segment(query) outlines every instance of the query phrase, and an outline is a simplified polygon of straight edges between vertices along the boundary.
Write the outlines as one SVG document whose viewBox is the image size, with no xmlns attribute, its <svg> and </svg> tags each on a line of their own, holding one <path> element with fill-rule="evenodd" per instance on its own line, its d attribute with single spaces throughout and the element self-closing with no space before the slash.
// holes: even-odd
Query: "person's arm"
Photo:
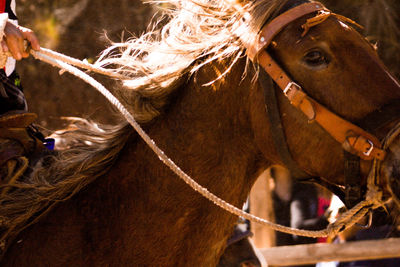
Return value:
<svg viewBox="0 0 400 267">
<path fill-rule="evenodd" d="M 2 13 L 4 14 L 0 14 L 0 30 L 2 30 L 3 36 L 2 35 L 1 45 L 3 52 L 10 52 L 16 60 L 20 60 L 29 56 L 29 52 L 25 48 L 24 40 L 28 41 L 32 49 L 36 50 L 40 49 L 39 41 L 33 31 L 27 28 L 17 25 L 13 24 L 12 22 L 8 21 L 8 17 L 6 13 Z"/>
</svg>

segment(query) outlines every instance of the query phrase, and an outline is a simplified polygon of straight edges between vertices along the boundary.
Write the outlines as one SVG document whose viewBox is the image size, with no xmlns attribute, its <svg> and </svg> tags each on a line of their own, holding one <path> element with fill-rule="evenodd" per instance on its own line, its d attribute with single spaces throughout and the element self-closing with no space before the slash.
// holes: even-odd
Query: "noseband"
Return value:
<svg viewBox="0 0 400 267">
<path fill-rule="evenodd" d="M 309 28 L 324 22 L 329 16 L 334 15 L 344 22 L 353 22 L 346 18 L 332 13 L 320 3 L 312 2 L 299 5 L 283 13 L 262 28 L 255 43 L 247 46 L 247 55 L 252 61 L 260 66 L 260 83 L 264 90 L 266 107 L 272 131 L 271 132 L 275 146 L 282 161 L 289 169 L 295 178 L 316 182 L 326 187 L 341 198 L 349 206 L 354 206 L 362 197 L 362 192 L 360 184 L 360 159 L 367 161 L 382 161 L 385 157 L 386 153 L 377 137 L 358 126 L 346 120 L 335 114 L 306 94 L 302 87 L 293 81 L 277 62 L 268 54 L 267 49 L 274 38 L 279 33 L 290 23 L 308 14 L 317 13 L 315 17 L 307 20 L 303 27 L 303 36 L 308 32 Z M 318 177 L 313 177 L 301 169 L 291 156 L 283 129 L 274 87 L 267 86 L 270 76 L 292 105 L 302 112 L 307 118 L 309 122 L 316 122 L 332 137 L 343 146 L 345 158 L 345 190 Z M 399 115 L 398 105 L 390 105 L 388 109 Z M 370 115 L 366 118 L 373 117 L 377 115 Z"/>
</svg>

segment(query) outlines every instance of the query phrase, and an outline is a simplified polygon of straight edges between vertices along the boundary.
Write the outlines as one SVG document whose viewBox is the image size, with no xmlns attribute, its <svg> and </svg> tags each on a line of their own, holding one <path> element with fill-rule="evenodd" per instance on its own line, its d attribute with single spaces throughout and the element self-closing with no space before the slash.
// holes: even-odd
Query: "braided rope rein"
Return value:
<svg viewBox="0 0 400 267">
<path fill-rule="evenodd" d="M 109 101 L 116 107 L 140 136 L 154 152 L 164 164 L 168 166 L 171 170 L 194 190 L 218 206 L 232 214 L 263 225 L 271 228 L 274 230 L 295 235 L 315 238 L 333 236 L 357 223 L 361 218 L 367 214 L 370 209 L 374 209 L 383 205 L 381 192 L 375 185 L 375 183 L 369 182 L 367 198 L 343 214 L 333 223 L 323 230 L 315 231 L 305 230 L 288 227 L 273 223 L 267 220 L 245 212 L 214 195 L 195 181 L 175 164 L 155 143 L 144 131 L 134 118 L 119 100 L 108 90 L 100 83 L 77 67 L 118 79 L 127 79 L 127 77 L 106 69 L 64 55 L 50 50 L 42 48 L 40 51 L 30 51 L 34 58 L 47 63 L 64 71 L 66 71 L 88 83 L 101 93 Z M 372 181 L 376 173 L 367 178 Z"/>
</svg>

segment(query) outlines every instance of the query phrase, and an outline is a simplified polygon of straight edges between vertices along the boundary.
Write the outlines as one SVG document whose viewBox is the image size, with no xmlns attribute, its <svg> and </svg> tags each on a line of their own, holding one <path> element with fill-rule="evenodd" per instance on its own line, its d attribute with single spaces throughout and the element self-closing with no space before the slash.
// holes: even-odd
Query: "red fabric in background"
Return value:
<svg viewBox="0 0 400 267">
<path fill-rule="evenodd" d="M 324 215 L 325 212 L 329 206 L 331 201 L 332 200 L 328 199 L 322 197 L 318 197 L 318 212 L 317 212 L 319 217 Z M 325 238 L 318 238 L 318 243 L 325 243 L 327 242 L 327 238 L 323 237 Z"/>
<path fill-rule="evenodd" d="M 4 13 L 5 12 L 6 0 L 0 0 L 0 13 Z"/>
</svg>

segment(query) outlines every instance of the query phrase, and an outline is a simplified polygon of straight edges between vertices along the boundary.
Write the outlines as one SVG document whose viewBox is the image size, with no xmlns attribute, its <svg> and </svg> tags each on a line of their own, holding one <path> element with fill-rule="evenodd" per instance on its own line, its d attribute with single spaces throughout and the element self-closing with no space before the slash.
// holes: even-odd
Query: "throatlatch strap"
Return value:
<svg viewBox="0 0 400 267">
<path fill-rule="evenodd" d="M 274 146 L 278 153 L 280 158 L 285 166 L 289 169 L 291 173 L 294 178 L 302 180 L 306 180 L 311 179 L 309 174 L 308 174 L 298 167 L 298 164 L 294 161 L 289 149 L 286 139 L 280 115 L 280 112 L 276 94 L 275 87 L 273 82 L 266 72 L 260 67 L 259 79 L 261 86 L 263 89 L 265 102 L 266 112 L 269 119 L 271 130 L 270 130 L 274 144 Z"/>
<path fill-rule="evenodd" d="M 259 78 L 260 84 L 263 89 L 264 93 L 266 112 L 270 123 L 272 139 L 273 139 L 274 145 L 282 162 L 291 173 L 292 177 L 300 182 L 315 183 L 331 191 L 345 203 L 346 196 L 345 192 L 338 186 L 322 179 L 308 174 L 302 170 L 294 160 L 290 152 L 286 139 L 280 115 L 279 105 L 277 99 L 275 87 L 273 81 L 263 69 L 260 69 Z"/>
</svg>

